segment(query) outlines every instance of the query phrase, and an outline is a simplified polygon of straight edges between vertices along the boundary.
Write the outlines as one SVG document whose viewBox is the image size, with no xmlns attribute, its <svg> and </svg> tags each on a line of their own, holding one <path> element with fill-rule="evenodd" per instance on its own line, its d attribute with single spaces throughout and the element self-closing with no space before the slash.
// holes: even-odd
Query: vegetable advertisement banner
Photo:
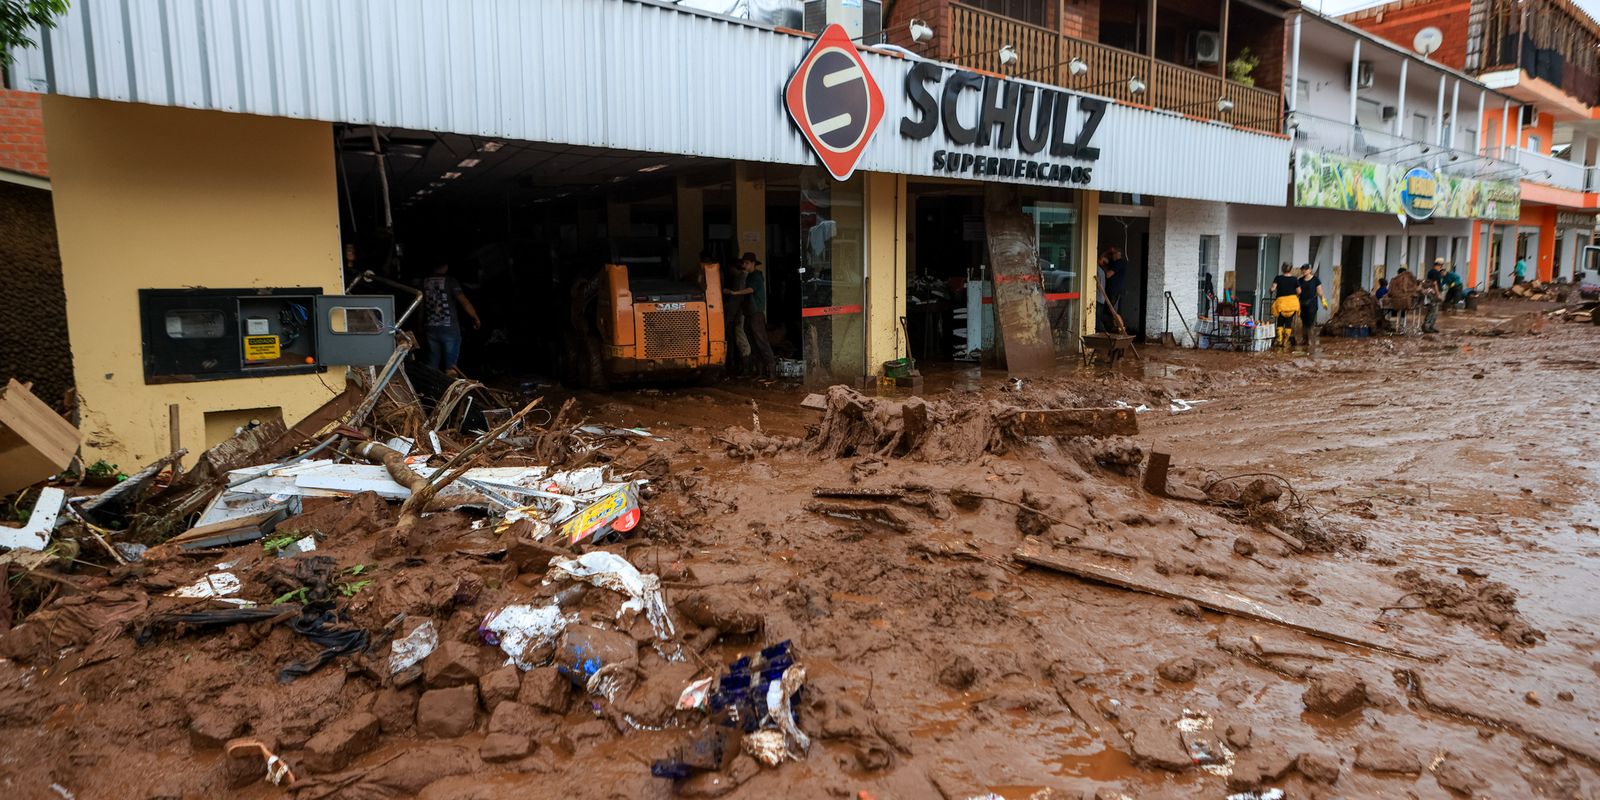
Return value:
<svg viewBox="0 0 1600 800">
<path fill-rule="evenodd" d="M 1392 214 L 1407 214 L 1409 210 L 1405 201 L 1408 186 L 1415 187 L 1420 182 L 1407 179 L 1416 169 L 1407 165 L 1368 162 L 1319 151 L 1300 150 L 1296 152 L 1294 204 L 1298 206 Z M 1514 220 L 1520 217 L 1519 183 L 1512 181 L 1498 181 L 1434 174 L 1431 216 L 1435 218 Z"/>
</svg>

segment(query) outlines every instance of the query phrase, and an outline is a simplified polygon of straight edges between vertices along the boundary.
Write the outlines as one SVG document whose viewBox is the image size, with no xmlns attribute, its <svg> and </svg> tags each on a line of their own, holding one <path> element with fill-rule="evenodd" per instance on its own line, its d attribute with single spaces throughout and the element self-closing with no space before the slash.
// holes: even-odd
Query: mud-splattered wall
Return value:
<svg viewBox="0 0 1600 800">
<path fill-rule="evenodd" d="M 73 372 L 65 314 L 65 301 L 51 195 L 48 190 L 0 181 L 0 382 L 13 377 L 22 382 L 33 382 L 33 392 L 49 405 L 59 407 L 67 390 L 73 386 Z"/>
</svg>

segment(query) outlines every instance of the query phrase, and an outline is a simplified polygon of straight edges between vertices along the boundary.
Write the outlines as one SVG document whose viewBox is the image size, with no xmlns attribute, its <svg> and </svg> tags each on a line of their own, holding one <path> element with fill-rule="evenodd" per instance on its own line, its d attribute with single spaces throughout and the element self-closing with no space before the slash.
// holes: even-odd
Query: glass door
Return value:
<svg viewBox="0 0 1600 800">
<path fill-rule="evenodd" d="M 1079 352 L 1081 327 L 1080 267 L 1077 255 L 1077 211 L 1073 204 L 1065 202 L 1029 201 L 1024 203 L 1023 211 L 1034 221 L 1040 271 L 1043 282 L 1046 306 L 1057 352 Z"/>
<path fill-rule="evenodd" d="M 799 228 L 801 248 L 801 297 L 802 345 L 808 384 L 851 383 L 867 375 L 864 300 L 865 232 L 863 178 L 859 175 L 840 183 L 819 168 L 802 171 Z"/>
</svg>

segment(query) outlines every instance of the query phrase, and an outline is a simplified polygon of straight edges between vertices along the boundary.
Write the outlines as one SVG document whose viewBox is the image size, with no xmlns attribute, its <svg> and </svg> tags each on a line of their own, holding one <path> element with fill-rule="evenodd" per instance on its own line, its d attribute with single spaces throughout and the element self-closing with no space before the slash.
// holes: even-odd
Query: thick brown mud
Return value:
<svg viewBox="0 0 1600 800">
<path fill-rule="evenodd" d="M 393 707 L 415 701 L 416 688 L 391 690 L 346 658 L 286 685 L 276 681 L 281 667 L 316 650 L 281 625 L 234 625 L 221 632 L 164 631 L 143 647 L 119 625 L 172 605 L 159 591 L 191 582 L 218 559 L 238 561 L 247 596 L 267 600 L 271 560 L 252 544 L 203 560 L 174 556 L 50 605 L 28 641 L 9 634 L 0 674 L 0 782 L 8 798 L 192 797 L 663 798 L 674 796 L 893 798 L 1222 797 L 1256 788 L 1281 787 L 1289 797 L 1600 797 L 1600 568 L 1599 327 L 1553 323 L 1539 335 L 1467 336 L 1533 306 L 1512 301 L 1442 323 L 1446 333 L 1420 339 L 1322 340 L 1316 358 L 1146 349 L 1144 361 L 1116 373 L 1077 372 L 1021 385 L 959 372 L 930 374 L 928 398 L 959 426 L 987 407 L 1147 406 L 1132 440 L 963 437 L 934 448 L 837 448 L 820 413 L 799 407 L 803 392 L 746 385 L 579 397 L 589 422 L 645 427 L 666 441 L 623 439 L 607 450 L 619 468 L 647 466 L 654 478 L 638 533 L 610 549 L 660 578 L 683 641 L 705 644 L 689 660 L 707 672 L 771 643 L 791 639 L 808 674 L 798 716 L 813 745 L 805 758 L 762 769 L 744 756 L 719 778 L 676 785 L 649 772 L 696 728 L 638 724 L 679 688 L 678 666 L 641 647 L 638 687 L 617 707 L 585 694 L 530 718 L 533 752 L 516 760 L 488 759 L 500 716 L 480 707 L 464 736 L 434 738 Z M 395 552 L 385 535 L 397 508 L 362 498 L 314 503 L 296 524 L 328 534 L 316 554 L 364 567 L 373 582 L 346 604 L 353 624 L 378 631 L 398 613 L 434 620 L 441 642 L 471 643 L 498 665 L 477 630 L 487 612 L 550 594 L 494 533 L 461 512 L 430 514 L 417 552 Z M 241 733 L 269 742 L 298 770 L 307 766 L 306 740 L 363 712 L 386 719 L 378 745 L 331 773 L 305 772 L 293 793 L 260 781 L 223 757 L 213 737 Z M 1248 508 L 1202 501 L 1219 477 L 1273 475 L 1286 481 L 1279 515 L 1336 535 L 1331 551 L 1295 551 Z M 1346 635 L 1342 641 L 1017 562 L 1022 547 L 1168 592 L 1251 606 L 1267 616 Z M 1142 489 L 1136 460 L 1151 449 L 1171 454 L 1174 480 L 1202 489 L 1194 500 L 1155 497 Z M 889 500 L 830 499 L 819 513 L 815 488 L 885 489 Z M 610 617 L 616 608 L 589 591 L 586 614 Z"/>
</svg>

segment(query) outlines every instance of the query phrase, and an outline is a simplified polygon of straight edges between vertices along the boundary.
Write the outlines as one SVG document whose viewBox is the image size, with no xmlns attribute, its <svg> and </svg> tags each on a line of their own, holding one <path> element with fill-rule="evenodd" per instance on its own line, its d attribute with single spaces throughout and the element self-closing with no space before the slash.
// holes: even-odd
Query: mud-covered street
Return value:
<svg viewBox="0 0 1600 800">
<path fill-rule="evenodd" d="M 312 499 L 278 529 L 315 538 L 313 553 L 275 552 L 258 541 L 185 551 L 163 544 L 124 566 L 88 550 L 10 582 L 5 604 L 18 622 L 0 641 L 0 785 L 11 798 L 193 797 L 664 798 L 675 796 L 910 798 L 1600 797 L 1600 642 L 1596 633 L 1600 521 L 1593 401 L 1600 327 L 1547 321 L 1538 335 L 1470 336 L 1541 305 L 1505 300 L 1473 315 L 1446 317 L 1441 336 L 1323 340 L 1316 358 L 1145 348 L 1144 360 L 1113 372 L 1084 370 L 1014 386 L 997 375 L 931 374 L 922 400 L 828 391 L 826 411 L 800 407 L 806 392 L 779 384 L 580 395 L 573 410 L 589 425 L 648 430 L 592 439 L 583 447 L 542 435 L 526 450 L 495 446 L 493 466 L 597 464 L 644 481 L 638 526 L 609 544 L 558 548 L 498 525 L 474 507 L 430 511 L 410 526 L 401 505 L 372 494 Z M 785 641 L 793 664 L 765 695 L 793 706 L 757 724 L 777 753 L 719 732 L 717 703 L 695 705 L 685 687 Z M 1116 408 L 1139 407 L 1135 437 L 1025 435 L 1014 409 Z M 243 584 L 233 596 L 263 613 L 255 619 L 196 617 L 217 601 L 168 596 L 223 567 Z M 566 617 L 563 639 L 514 649 L 496 614 L 548 605 Z M 270 613 L 287 602 L 311 608 L 325 592 L 327 630 L 363 631 L 361 648 L 318 638 Z M 644 580 L 640 595 L 583 577 L 597 562 L 577 553 L 621 555 Z M 611 669 L 584 681 L 564 654 L 579 630 Z M 390 654 L 426 620 L 438 640 L 421 661 L 398 669 Z M 1166 486 L 1147 486 L 1150 453 L 1171 455 Z M 262 752 L 295 773 L 274 784 Z"/>
</svg>

